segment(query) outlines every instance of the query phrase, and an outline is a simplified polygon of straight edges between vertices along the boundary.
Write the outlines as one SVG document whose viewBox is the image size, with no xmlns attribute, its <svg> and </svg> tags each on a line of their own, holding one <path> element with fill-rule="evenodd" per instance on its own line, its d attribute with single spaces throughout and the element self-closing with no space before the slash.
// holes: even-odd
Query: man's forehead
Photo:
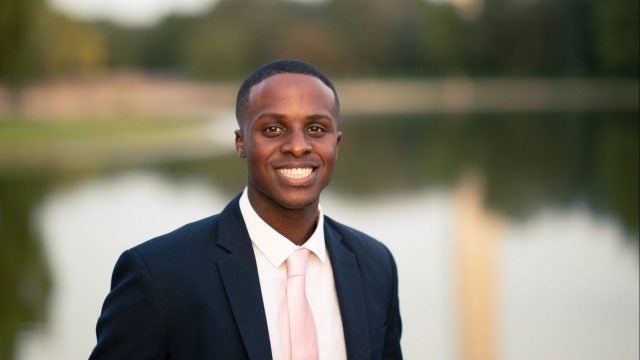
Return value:
<svg viewBox="0 0 640 360">
<path fill-rule="evenodd" d="M 292 101 L 297 106 L 304 105 L 317 108 L 320 113 L 330 114 L 335 118 L 338 116 L 335 98 L 332 90 L 320 80 L 313 76 L 301 74 L 291 74 L 287 73 L 274 75 L 255 85 L 250 91 L 248 98 L 246 115 L 253 117 L 259 112 L 266 110 L 265 107 L 277 107 L 293 105 Z"/>
<path fill-rule="evenodd" d="M 256 94 L 264 91 L 273 92 L 286 91 L 298 87 L 316 87 L 326 94 L 333 97 L 333 91 L 317 77 L 311 75 L 295 73 L 279 73 L 269 77 L 254 85 L 249 92 L 249 102 L 251 102 L 252 97 Z"/>
<path fill-rule="evenodd" d="M 271 102 L 277 99 L 289 99 L 297 97 L 302 94 L 310 95 L 316 100 L 326 103 L 330 108 L 328 109 L 336 121 L 339 115 L 339 107 L 337 97 L 332 88 L 326 84 L 319 78 L 311 74 L 293 73 L 284 72 L 271 75 L 250 87 L 245 98 L 246 102 L 237 118 L 239 126 L 243 128 L 247 125 L 255 114 L 256 107 L 261 108 L 265 101 Z"/>
</svg>

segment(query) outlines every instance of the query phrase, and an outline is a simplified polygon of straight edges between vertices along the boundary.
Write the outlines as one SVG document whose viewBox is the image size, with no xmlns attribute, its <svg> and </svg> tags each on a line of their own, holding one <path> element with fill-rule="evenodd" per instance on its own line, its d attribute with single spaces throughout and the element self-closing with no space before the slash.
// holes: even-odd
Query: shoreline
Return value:
<svg viewBox="0 0 640 360">
<path fill-rule="evenodd" d="M 342 79 L 335 81 L 341 100 L 343 115 L 447 113 L 560 111 L 639 110 L 640 84 L 639 79 L 574 78 L 570 79 L 520 78 L 469 78 L 459 77 L 436 79 Z M 118 72 L 109 74 L 48 80 L 25 87 L 22 91 L 18 114 L 23 117 L 57 120 L 85 118 L 99 119 L 103 118 L 126 117 L 209 118 L 212 114 L 233 112 L 236 92 L 240 82 L 207 82 L 133 72 Z M 0 119 L 10 117 L 12 113 L 11 95 L 7 88 L 0 84 Z"/>
<path fill-rule="evenodd" d="M 25 88 L 23 92 L 22 111 L 19 116 L 10 116 L 9 92 L 0 85 L 0 172 L 21 169 L 57 169 L 146 164 L 167 160 L 193 159 L 231 154 L 235 151 L 233 147 L 233 131 L 236 127 L 234 111 L 235 94 L 238 84 L 232 82 L 210 83 L 132 73 L 120 73 L 113 76 L 100 76 L 48 81 Z M 480 113 L 510 114 L 523 113 L 639 112 L 639 80 L 573 79 L 560 80 L 538 79 L 476 79 L 450 78 L 438 80 L 378 79 L 346 79 L 335 81 L 342 101 L 342 115 L 364 119 L 368 116 L 451 114 L 469 115 Z"/>
</svg>

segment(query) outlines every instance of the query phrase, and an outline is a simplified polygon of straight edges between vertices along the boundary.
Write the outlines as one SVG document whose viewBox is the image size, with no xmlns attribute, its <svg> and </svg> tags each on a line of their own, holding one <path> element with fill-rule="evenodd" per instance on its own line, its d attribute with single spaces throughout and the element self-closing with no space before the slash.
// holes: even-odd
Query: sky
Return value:
<svg viewBox="0 0 640 360">
<path fill-rule="evenodd" d="M 101 0 L 48 0 L 50 5 L 56 9 L 66 14 L 77 18 L 89 20 L 101 19 L 116 22 L 124 25 L 139 26 L 143 26 L 152 25 L 166 15 L 172 13 L 193 14 L 204 11 L 215 4 L 218 0 L 111 0 L 107 1 Z"/>
</svg>

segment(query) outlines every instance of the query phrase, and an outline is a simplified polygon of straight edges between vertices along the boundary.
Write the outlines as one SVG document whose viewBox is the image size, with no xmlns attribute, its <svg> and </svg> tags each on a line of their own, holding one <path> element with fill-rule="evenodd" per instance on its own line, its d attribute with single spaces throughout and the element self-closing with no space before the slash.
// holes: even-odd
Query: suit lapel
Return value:
<svg viewBox="0 0 640 360">
<path fill-rule="evenodd" d="M 368 327 L 361 281 L 357 261 L 354 255 L 345 245 L 340 235 L 325 220 L 325 240 L 331 261 L 342 321 L 348 360 L 369 359 Z"/>
<path fill-rule="evenodd" d="M 256 263 L 251 241 L 249 237 L 238 206 L 238 198 L 235 198 L 219 216 L 217 244 L 228 251 L 229 255 L 221 259 L 217 263 L 231 308 L 248 355 L 249 359 L 272 359 L 268 330 Z M 355 256 L 345 245 L 342 238 L 329 223 L 325 220 L 325 239 L 331 262 L 343 326 L 347 356 L 349 360 L 369 359 L 368 327 L 366 315 L 364 298 L 358 265 Z"/>
<path fill-rule="evenodd" d="M 217 263 L 231 308 L 246 350 L 250 359 L 271 359 L 271 351 L 267 324 L 260 286 L 254 251 L 238 206 L 238 198 L 235 198 L 220 215 L 217 241 L 218 245 L 226 249 L 231 254 L 221 259 Z"/>
</svg>

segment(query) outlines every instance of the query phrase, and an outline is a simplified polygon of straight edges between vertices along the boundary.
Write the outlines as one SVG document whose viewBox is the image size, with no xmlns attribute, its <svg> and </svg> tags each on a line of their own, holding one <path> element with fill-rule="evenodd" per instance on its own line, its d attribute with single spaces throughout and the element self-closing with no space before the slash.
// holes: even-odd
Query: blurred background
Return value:
<svg viewBox="0 0 640 360">
<path fill-rule="evenodd" d="M 316 65 L 334 79 L 344 108 L 340 122 L 344 137 L 334 180 L 322 196 L 325 212 L 380 239 L 392 249 L 399 266 L 401 308 L 404 324 L 403 345 L 407 359 L 515 360 L 528 359 L 639 359 L 639 118 L 639 4 L 637 0 L 169 0 L 0 0 L 0 359 L 86 359 L 95 343 L 95 323 L 108 288 L 112 267 L 121 251 L 183 224 L 216 213 L 245 185 L 244 163 L 233 153 L 234 99 L 241 81 L 255 66 L 280 57 L 300 58 Z"/>
</svg>

